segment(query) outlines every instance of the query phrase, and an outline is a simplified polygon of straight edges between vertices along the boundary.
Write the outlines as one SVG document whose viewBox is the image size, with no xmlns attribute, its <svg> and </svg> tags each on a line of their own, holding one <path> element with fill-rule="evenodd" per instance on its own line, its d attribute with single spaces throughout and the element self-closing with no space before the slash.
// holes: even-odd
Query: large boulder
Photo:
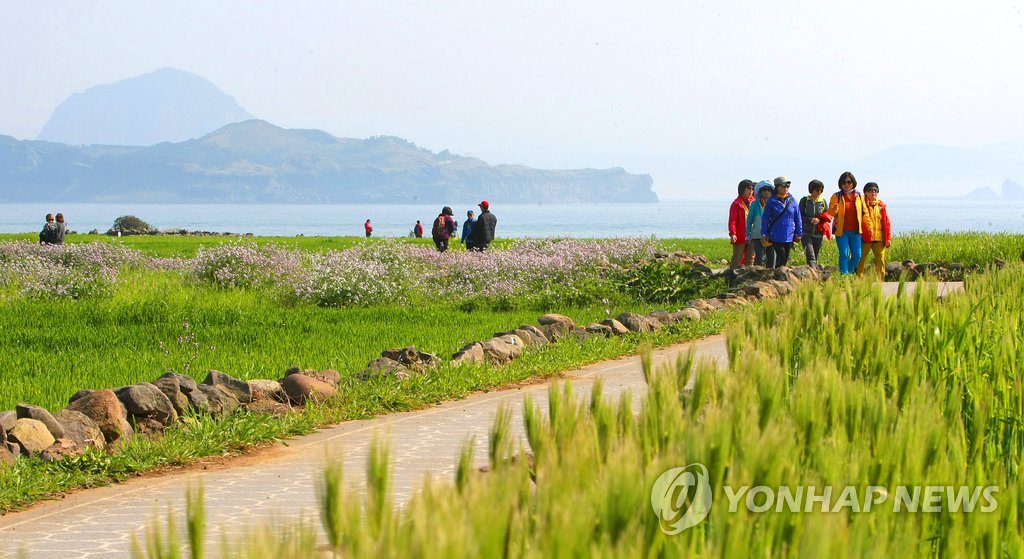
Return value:
<svg viewBox="0 0 1024 559">
<path fill-rule="evenodd" d="M 778 297 L 778 292 L 774 285 L 767 282 L 758 281 L 750 283 L 742 287 L 742 291 L 745 295 L 761 299 L 769 299 Z"/>
<path fill-rule="evenodd" d="M 619 336 L 627 334 L 630 331 L 627 327 L 617 320 L 613 318 L 604 319 L 600 324 L 604 325 L 609 327 L 612 334 Z"/>
<path fill-rule="evenodd" d="M 685 308 L 681 310 L 671 313 L 671 315 L 676 322 L 689 321 L 696 321 L 701 318 L 701 314 L 697 309 L 691 308 Z"/>
<path fill-rule="evenodd" d="M 15 423 L 14 427 L 9 431 L 8 436 L 11 441 L 17 444 L 26 455 L 34 455 L 40 453 L 54 443 L 55 439 L 50 432 L 46 425 L 42 422 L 34 419 L 26 418 L 19 418 Z"/>
<path fill-rule="evenodd" d="M 451 361 L 452 365 L 456 366 L 464 364 L 482 364 L 486 362 L 486 357 L 481 342 L 473 342 L 465 346 L 452 356 Z"/>
<path fill-rule="evenodd" d="M 435 355 L 417 350 L 416 346 L 408 346 L 401 348 L 393 348 L 385 350 L 381 352 L 381 358 L 389 359 L 397 362 L 407 368 L 417 370 L 424 370 L 440 364 L 441 360 Z"/>
<path fill-rule="evenodd" d="M 630 312 L 625 312 L 615 317 L 618 321 L 632 332 L 652 332 L 662 328 L 662 324 L 656 320 L 646 316 Z"/>
<path fill-rule="evenodd" d="M 322 402 L 332 397 L 336 394 L 336 389 L 328 383 L 302 374 L 293 374 L 285 377 L 281 384 L 283 389 L 289 400 L 297 404 L 304 404 L 308 401 Z"/>
<path fill-rule="evenodd" d="M 609 326 L 597 323 L 593 323 L 583 328 L 586 332 L 597 335 L 603 335 L 607 337 L 613 335 L 611 327 Z"/>
<path fill-rule="evenodd" d="M 555 342 L 569 335 L 573 331 L 566 323 L 560 322 L 550 323 L 552 324 L 543 325 L 540 329 L 546 338 L 551 342 Z"/>
<path fill-rule="evenodd" d="M 131 438 L 133 431 L 127 420 L 127 412 L 115 393 L 111 390 L 104 390 L 93 391 L 71 402 L 66 409 L 83 413 L 95 422 L 103 434 L 108 445 L 117 443 L 123 439 Z"/>
<path fill-rule="evenodd" d="M 246 404 L 252 402 L 251 393 L 248 384 L 244 381 L 235 378 L 216 370 L 209 370 L 202 384 L 209 386 L 213 386 L 223 391 L 233 398 L 239 403 Z"/>
<path fill-rule="evenodd" d="M 114 391 L 135 423 L 148 419 L 152 419 L 167 427 L 177 421 L 177 414 L 169 398 L 155 385 L 148 383 L 141 383 L 119 388 Z"/>
<path fill-rule="evenodd" d="M 536 326 L 530 325 L 522 325 L 517 328 L 517 330 L 526 330 L 533 338 L 533 344 L 537 347 L 543 346 L 548 344 L 549 340 L 544 332 Z"/>
<path fill-rule="evenodd" d="M 670 326 L 679 322 L 673 318 L 671 314 L 666 311 L 662 310 L 656 310 L 647 314 L 647 317 L 657 321 L 663 326 Z"/>
<path fill-rule="evenodd" d="M 221 387 L 207 384 L 198 384 L 197 391 L 205 399 L 205 403 L 201 406 L 200 411 L 219 417 L 228 415 L 234 412 L 240 406 L 240 402 L 236 399 L 226 390 Z"/>
<path fill-rule="evenodd" d="M 64 429 L 49 411 L 42 407 L 26 404 L 18 404 L 15 409 L 17 418 L 23 418 L 34 419 L 43 423 L 48 429 L 55 439 L 64 438 L 66 435 Z"/>
<path fill-rule="evenodd" d="M 162 376 L 151 383 L 164 394 L 168 399 L 176 414 L 180 417 L 186 414 L 189 409 L 189 400 L 185 394 L 181 389 L 180 381 L 175 376 Z"/>
<path fill-rule="evenodd" d="M 518 358 L 522 353 L 525 347 L 525 344 L 522 339 L 515 335 L 511 334 L 508 334 L 503 336 L 497 336 L 493 339 L 502 341 L 509 346 L 512 360 Z"/>
<path fill-rule="evenodd" d="M 60 423 L 64 429 L 68 438 L 75 441 L 79 447 L 84 449 L 91 446 L 103 449 L 106 443 L 104 436 L 97 423 L 84 414 L 80 412 L 68 409 L 63 409 L 54 416 Z"/>
<path fill-rule="evenodd" d="M 500 338 L 493 338 L 481 343 L 482 348 L 487 361 L 497 365 L 502 365 L 507 363 L 514 358 L 513 352 L 515 351 L 513 347 Z"/>
<path fill-rule="evenodd" d="M 558 323 L 565 325 L 569 331 L 575 329 L 575 324 L 573 320 L 567 316 L 555 313 L 549 313 L 539 317 L 538 322 L 541 326 L 545 326 Z"/>
<path fill-rule="evenodd" d="M 198 384 L 192 377 L 168 371 L 157 380 L 160 381 L 167 379 L 172 379 L 177 382 L 179 391 L 185 396 L 188 403 L 188 408 L 195 412 L 203 412 L 209 408 L 208 399 L 204 393 L 198 389 Z"/>
</svg>

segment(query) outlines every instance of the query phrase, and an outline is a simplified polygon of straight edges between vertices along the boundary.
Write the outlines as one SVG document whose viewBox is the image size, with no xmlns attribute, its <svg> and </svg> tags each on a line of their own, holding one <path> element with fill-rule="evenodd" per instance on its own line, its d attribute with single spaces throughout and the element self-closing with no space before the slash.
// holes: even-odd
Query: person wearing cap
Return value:
<svg viewBox="0 0 1024 559">
<path fill-rule="evenodd" d="M 793 243 L 800 242 L 803 233 L 802 224 L 796 204 L 788 193 L 791 183 L 784 175 L 774 179 L 775 195 L 767 204 L 762 219 L 762 244 L 766 244 L 768 249 L 774 252 L 774 260 L 771 267 L 776 268 L 786 266 Z"/>
<path fill-rule="evenodd" d="M 481 212 L 475 223 L 473 224 L 470 239 L 473 251 L 485 251 L 494 238 L 497 220 L 493 213 L 489 211 L 489 201 L 483 200 L 478 205 Z"/>
<path fill-rule="evenodd" d="M 471 210 L 467 210 L 467 218 L 463 224 L 463 229 L 461 239 L 467 250 L 471 250 L 472 246 L 470 239 L 471 232 L 475 221 L 475 213 Z"/>
<path fill-rule="evenodd" d="M 809 195 L 802 198 L 799 203 L 800 214 L 804 233 L 802 240 L 807 266 L 817 266 L 818 259 L 823 240 L 823 232 L 817 227 L 821 217 L 827 210 L 827 204 L 822 195 L 825 185 L 819 180 L 815 179 L 809 182 L 808 187 Z"/>
<path fill-rule="evenodd" d="M 747 219 L 747 234 L 748 242 L 754 255 L 753 261 L 753 265 L 760 266 L 766 266 L 766 251 L 761 242 L 761 228 L 763 211 L 767 203 L 773 195 L 773 185 L 768 181 L 760 181 L 755 185 L 756 195 L 755 201 L 750 204 L 750 210 Z M 774 256 L 773 251 L 770 255 Z"/>
<path fill-rule="evenodd" d="M 733 249 L 733 253 L 729 267 L 734 268 L 750 263 L 752 255 L 747 244 L 746 225 L 750 204 L 753 200 L 754 182 L 748 179 L 740 181 L 737 188 L 738 196 L 730 206 L 727 227 Z"/>
<path fill-rule="evenodd" d="M 838 262 L 840 274 L 852 274 L 862 255 L 862 242 L 860 218 L 864 211 L 864 203 L 863 196 L 856 190 L 857 182 L 852 172 L 846 171 L 839 176 L 838 185 L 840 190 L 830 197 L 828 212 L 833 218 L 833 231 L 835 235 L 839 254 Z"/>
<path fill-rule="evenodd" d="M 886 204 L 878 199 L 879 187 L 875 182 L 868 182 L 864 188 L 864 211 L 861 217 L 861 233 L 864 250 L 856 268 L 856 276 L 863 277 L 869 250 L 874 254 L 874 264 L 876 272 L 880 279 L 884 281 L 886 272 L 885 257 L 886 249 L 890 247 L 892 239 L 891 226 Z"/>
</svg>

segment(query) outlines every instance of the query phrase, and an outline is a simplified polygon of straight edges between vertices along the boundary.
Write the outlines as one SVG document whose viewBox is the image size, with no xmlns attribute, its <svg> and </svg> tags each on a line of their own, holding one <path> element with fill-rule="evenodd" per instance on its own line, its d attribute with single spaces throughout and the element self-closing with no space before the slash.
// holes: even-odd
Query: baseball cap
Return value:
<svg viewBox="0 0 1024 559">
<path fill-rule="evenodd" d="M 774 185 L 776 188 L 781 186 L 785 186 L 787 187 L 791 185 L 791 181 L 787 177 L 783 176 L 779 176 L 774 179 Z"/>
<path fill-rule="evenodd" d="M 489 208 L 489 204 L 487 200 L 483 200 L 477 205 L 483 209 L 487 209 Z"/>
</svg>

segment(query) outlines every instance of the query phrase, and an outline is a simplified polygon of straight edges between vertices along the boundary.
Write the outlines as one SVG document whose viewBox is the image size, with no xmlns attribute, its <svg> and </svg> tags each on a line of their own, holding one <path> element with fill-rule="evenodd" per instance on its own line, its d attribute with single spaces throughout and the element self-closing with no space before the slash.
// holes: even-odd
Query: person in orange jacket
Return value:
<svg viewBox="0 0 1024 559">
<path fill-rule="evenodd" d="M 831 196 L 827 211 L 833 218 L 832 223 L 839 253 L 838 264 L 840 274 L 852 274 L 862 255 L 862 243 L 860 218 L 863 213 L 864 207 L 863 196 L 856 190 L 857 182 L 853 174 L 849 171 L 842 173 L 838 181 L 840 190 Z"/>
<path fill-rule="evenodd" d="M 729 267 L 733 268 L 752 263 L 753 257 L 753 248 L 747 244 L 747 218 L 750 205 L 753 200 L 754 184 L 751 180 L 745 179 L 738 184 L 738 195 L 731 205 L 729 211 L 728 230 L 733 250 L 732 258 Z"/>
<path fill-rule="evenodd" d="M 861 234 L 864 250 L 856 269 L 857 276 L 862 277 L 866 266 L 869 250 L 874 253 L 874 265 L 879 278 L 884 281 L 886 272 L 885 259 L 885 252 L 891 245 L 892 238 L 891 227 L 886 204 L 878 199 L 879 187 L 875 182 L 868 182 L 863 189 L 865 198 L 864 209 L 861 219 Z"/>
</svg>

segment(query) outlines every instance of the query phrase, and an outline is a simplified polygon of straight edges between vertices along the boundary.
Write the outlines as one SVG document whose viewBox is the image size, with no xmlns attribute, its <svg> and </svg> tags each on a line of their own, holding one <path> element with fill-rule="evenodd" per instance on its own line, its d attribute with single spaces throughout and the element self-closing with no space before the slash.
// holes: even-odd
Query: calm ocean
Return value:
<svg viewBox="0 0 1024 559">
<path fill-rule="evenodd" d="M 93 229 L 105 232 L 119 215 L 136 215 L 156 227 L 254 234 L 264 236 L 360 236 L 365 219 L 372 219 L 375 236 L 406 236 L 420 219 L 428 235 L 431 223 L 441 208 L 433 205 L 276 205 L 44 204 L 0 204 L 0 233 L 39 231 L 46 213 L 64 212 L 70 229 L 83 233 Z M 686 201 L 672 200 L 653 204 L 493 205 L 492 210 L 498 219 L 497 237 L 613 237 L 636 236 L 676 237 L 725 237 L 728 201 Z M 1024 201 L 972 201 L 953 199 L 887 199 L 895 232 L 944 230 L 1024 233 Z M 471 205 L 452 205 L 461 224 Z"/>
</svg>

